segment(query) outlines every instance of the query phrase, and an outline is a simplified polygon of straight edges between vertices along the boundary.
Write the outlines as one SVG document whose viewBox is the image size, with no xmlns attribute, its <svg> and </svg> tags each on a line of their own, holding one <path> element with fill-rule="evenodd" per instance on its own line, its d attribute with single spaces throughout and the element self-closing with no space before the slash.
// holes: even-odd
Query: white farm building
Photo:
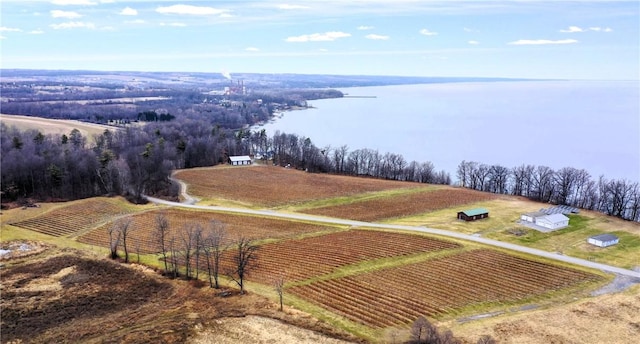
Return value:
<svg viewBox="0 0 640 344">
<path fill-rule="evenodd" d="M 612 234 L 601 234 L 595 236 L 589 237 L 587 241 L 591 244 L 600 247 L 606 247 L 618 244 L 619 240 L 620 239 L 616 236 Z"/>
<path fill-rule="evenodd" d="M 251 165 L 252 161 L 251 157 L 249 156 L 230 156 L 228 160 L 228 162 L 232 165 Z"/>
<path fill-rule="evenodd" d="M 567 227 L 569 223 L 569 218 L 564 215 L 560 214 L 550 214 L 552 215 L 547 215 L 535 218 L 535 224 L 539 226 L 554 230 L 562 228 Z"/>
</svg>

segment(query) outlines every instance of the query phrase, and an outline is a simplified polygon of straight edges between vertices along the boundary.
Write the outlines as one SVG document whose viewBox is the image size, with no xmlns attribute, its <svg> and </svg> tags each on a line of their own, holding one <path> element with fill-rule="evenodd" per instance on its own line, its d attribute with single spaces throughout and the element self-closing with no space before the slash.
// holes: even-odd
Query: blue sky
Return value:
<svg viewBox="0 0 640 344">
<path fill-rule="evenodd" d="M 471 1 L 401 0 L 213 1 L 37 0 L 2 0 L 0 24 L 1 68 L 73 69 L 140 71 L 294 73 L 315 74 L 500 77 L 640 80 L 640 1 Z"/>
</svg>

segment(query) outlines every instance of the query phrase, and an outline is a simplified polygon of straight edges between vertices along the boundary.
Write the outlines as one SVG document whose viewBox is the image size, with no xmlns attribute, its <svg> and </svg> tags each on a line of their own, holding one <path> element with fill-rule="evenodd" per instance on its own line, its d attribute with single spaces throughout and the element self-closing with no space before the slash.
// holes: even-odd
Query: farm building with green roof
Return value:
<svg viewBox="0 0 640 344">
<path fill-rule="evenodd" d="M 474 208 L 476 209 L 471 209 L 458 212 L 457 214 L 457 218 L 461 220 L 469 221 L 473 221 L 486 218 L 490 215 L 487 209 L 483 208 Z"/>
</svg>

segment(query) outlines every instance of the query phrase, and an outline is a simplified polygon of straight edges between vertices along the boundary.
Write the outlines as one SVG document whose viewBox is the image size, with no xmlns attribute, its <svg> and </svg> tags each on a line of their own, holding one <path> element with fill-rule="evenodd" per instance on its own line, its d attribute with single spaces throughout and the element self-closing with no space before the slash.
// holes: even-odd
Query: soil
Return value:
<svg viewBox="0 0 640 344">
<path fill-rule="evenodd" d="M 227 293 L 228 297 L 219 297 L 220 291 L 179 280 L 166 279 L 152 269 L 134 264 L 125 264 L 75 249 L 65 249 L 29 243 L 35 247 L 48 247 L 39 252 L 5 259 L 2 266 L 2 281 L 0 285 L 2 314 L 1 323 L 2 342 L 57 343 L 63 342 L 104 343 L 185 343 L 193 340 L 207 338 L 207 333 L 228 323 L 227 318 L 242 318 L 249 315 L 274 319 L 230 326 L 230 330 L 222 332 L 232 337 L 215 342 L 255 343 L 255 331 L 242 331 L 238 334 L 234 328 L 263 326 L 287 328 L 286 333 L 295 334 L 293 342 L 317 342 L 315 338 L 338 338 L 355 341 L 355 338 L 307 315 L 290 311 L 280 312 L 274 303 L 258 295 L 248 294 Z M 13 242 L 22 245 L 26 242 Z M 275 324 L 265 325 L 267 321 Z"/>
</svg>

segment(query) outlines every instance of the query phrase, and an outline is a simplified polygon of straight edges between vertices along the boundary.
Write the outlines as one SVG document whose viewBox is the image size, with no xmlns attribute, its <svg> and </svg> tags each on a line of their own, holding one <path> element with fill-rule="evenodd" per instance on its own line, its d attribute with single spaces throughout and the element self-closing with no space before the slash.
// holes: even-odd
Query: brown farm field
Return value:
<svg viewBox="0 0 640 344">
<path fill-rule="evenodd" d="M 631 310 L 640 310 L 640 298 L 617 299 L 589 295 L 613 277 L 601 273 L 467 242 L 416 233 L 322 224 L 298 220 L 153 205 L 133 206 L 118 198 L 95 198 L 75 202 L 43 204 L 38 208 L 12 209 L 2 212 L 1 241 L 17 239 L 38 240 L 63 251 L 70 247 L 79 247 L 101 255 L 90 259 L 100 261 L 105 255 L 109 240 L 107 230 L 121 219 L 130 219 L 134 229 L 129 236 L 130 253 L 143 255 L 141 261 L 154 269 L 161 268 L 157 246 L 154 242 L 155 219 L 161 212 L 170 220 L 170 234 L 178 239 L 186 226 L 197 225 L 207 229 L 213 219 L 224 226 L 230 240 L 242 236 L 254 239 L 258 246 L 258 264 L 247 276 L 248 296 L 235 299 L 243 311 L 236 313 L 207 287 L 177 291 L 161 284 L 155 296 L 133 293 L 139 303 L 132 302 L 130 308 L 117 303 L 117 313 L 108 313 L 103 306 L 89 308 L 87 320 L 79 320 L 65 313 L 78 309 L 90 297 L 77 288 L 67 293 L 93 273 L 87 262 L 67 258 L 56 261 L 54 266 L 23 283 L 21 274 L 37 274 L 36 265 L 29 265 L 29 270 L 12 273 L 12 279 L 2 281 L 2 293 L 11 297 L 6 305 L 15 319 L 17 314 L 29 314 L 27 326 L 48 326 L 44 332 L 36 332 L 35 342 L 74 341 L 88 337 L 106 339 L 95 334 L 98 327 L 115 328 L 113 322 L 133 317 L 144 321 L 114 330 L 118 338 L 173 339 L 167 342 L 188 342 L 194 335 L 193 328 L 222 333 L 218 316 L 269 313 L 269 317 L 278 317 L 273 279 L 280 276 L 284 277 L 285 316 L 298 312 L 327 323 L 339 333 L 347 332 L 365 342 L 383 343 L 406 336 L 411 322 L 423 314 L 443 329 L 459 330 L 465 343 L 474 343 L 481 334 L 491 334 L 502 342 L 509 342 L 509 330 L 521 343 L 590 343 L 573 326 L 596 326 L 616 320 L 625 321 L 626 336 L 616 336 L 617 343 L 633 343 L 626 340 L 640 334 L 640 321 Z M 184 173 L 191 172 L 188 192 L 202 198 L 204 203 L 240 204 L 244 207 L 271 207 L 273 211 L 298 212 L 353 219 L 440 228 L 489 237 L 508 236 L 518 213 L 532 207 L 545 207 L 535 202 L 450 187 L 340 176 L 318 175 L 277 167 L 220 167 L 179 171 L 175 178 L 182 179 Z M 578 234 L 599 231 L 637 235 L 637 224 L 625 224 L 598 214 L 586 212 L 576 218 L 575 227 L 556 236 L 568 242 L 582 241 Z M 528 314 L 542 314 L 542 310 L 565 315 L 563 327 L 574 336 L 569 339 L 551 331 L 545 331 L 524 320 Z M 478 206 L 490 209 L 490 219 L 473 223 L 457 221 L 454 216 L 457 211 Z M 33 307 L 45 308 L 68 322 L 52 319 L 38 320 Z M 64 332 L 72 331 L 73 326 L 86 326 L 77 337 L 64 338 Z M 542 245 L 553 238 L 533 235 L 529 242 Z M 160 320 L 151 327 L 145 312 L 161 314 Z M 80 296 L 80 302 L 55 303 L 70 295 Z M 255 342 L 255 338 L 233 333 L 238 342 Z M 179 296 L 176 302 L 163 303 L 161 295 Z M 228 267 L 232 251 L 227 251 L 223 259 L 223 271 Z M 224 290 L 234 289 L 233 282 L 223 277 Z M 609 252 L 621 255 L 623 250 L 599 252 L 605 262 Z M 320 323 L 305 320 L 302 324 L 313 329 Z M 608 302 L 606 311 L 589 303 Z M 620 306 L 625 313 L 619 316 L 611 310 Z M 38 258 L 37 254 L 23 260 L 17 266 Z M 105 273 L 107 283 L 115 283 L 110 272 Z M 213 298 L 211 305 L 199 305 L 208 298 Z M 263 321 L 257 319 L 252 326 L 265 326 Z M 105 324 L 96 321 L 101 316 L 111 322 Z M 258 301 L 260 311 L 248 305 Z M 89 296 L 97 303 L 109 301 Z M 523 237 L 507 241 L 523 243 Z M 52 287 L 64 294 L 50 293 Z M 134 285 L 123 284 L 124 288 L 138 288 Z M 176 327 L 170 320 L 181 319 Z M 216 337 L 215 342 L 224 342 L 225 338 Z M 98 292 L 103 286 L 91 286 Z"/>
<path fill-rule="evenodd" d="M 188 193 L 207 202 L 218 202 L 231 201 L 235 203 L 261 207 L 272 207 L 296 204 L 322 199 L 352 196 L 366 193 L 403 188 L 414 188 L 420 184 L 413 183 L 323 174 L 314 174 L 296 170 L 279 167 L 259 165 L 230 167 L 225 165 L 211 168 L 203 168 L 189 169 L 176 171 L 174 177 L 185 182 L 188 186 Z"/>
</svg>

